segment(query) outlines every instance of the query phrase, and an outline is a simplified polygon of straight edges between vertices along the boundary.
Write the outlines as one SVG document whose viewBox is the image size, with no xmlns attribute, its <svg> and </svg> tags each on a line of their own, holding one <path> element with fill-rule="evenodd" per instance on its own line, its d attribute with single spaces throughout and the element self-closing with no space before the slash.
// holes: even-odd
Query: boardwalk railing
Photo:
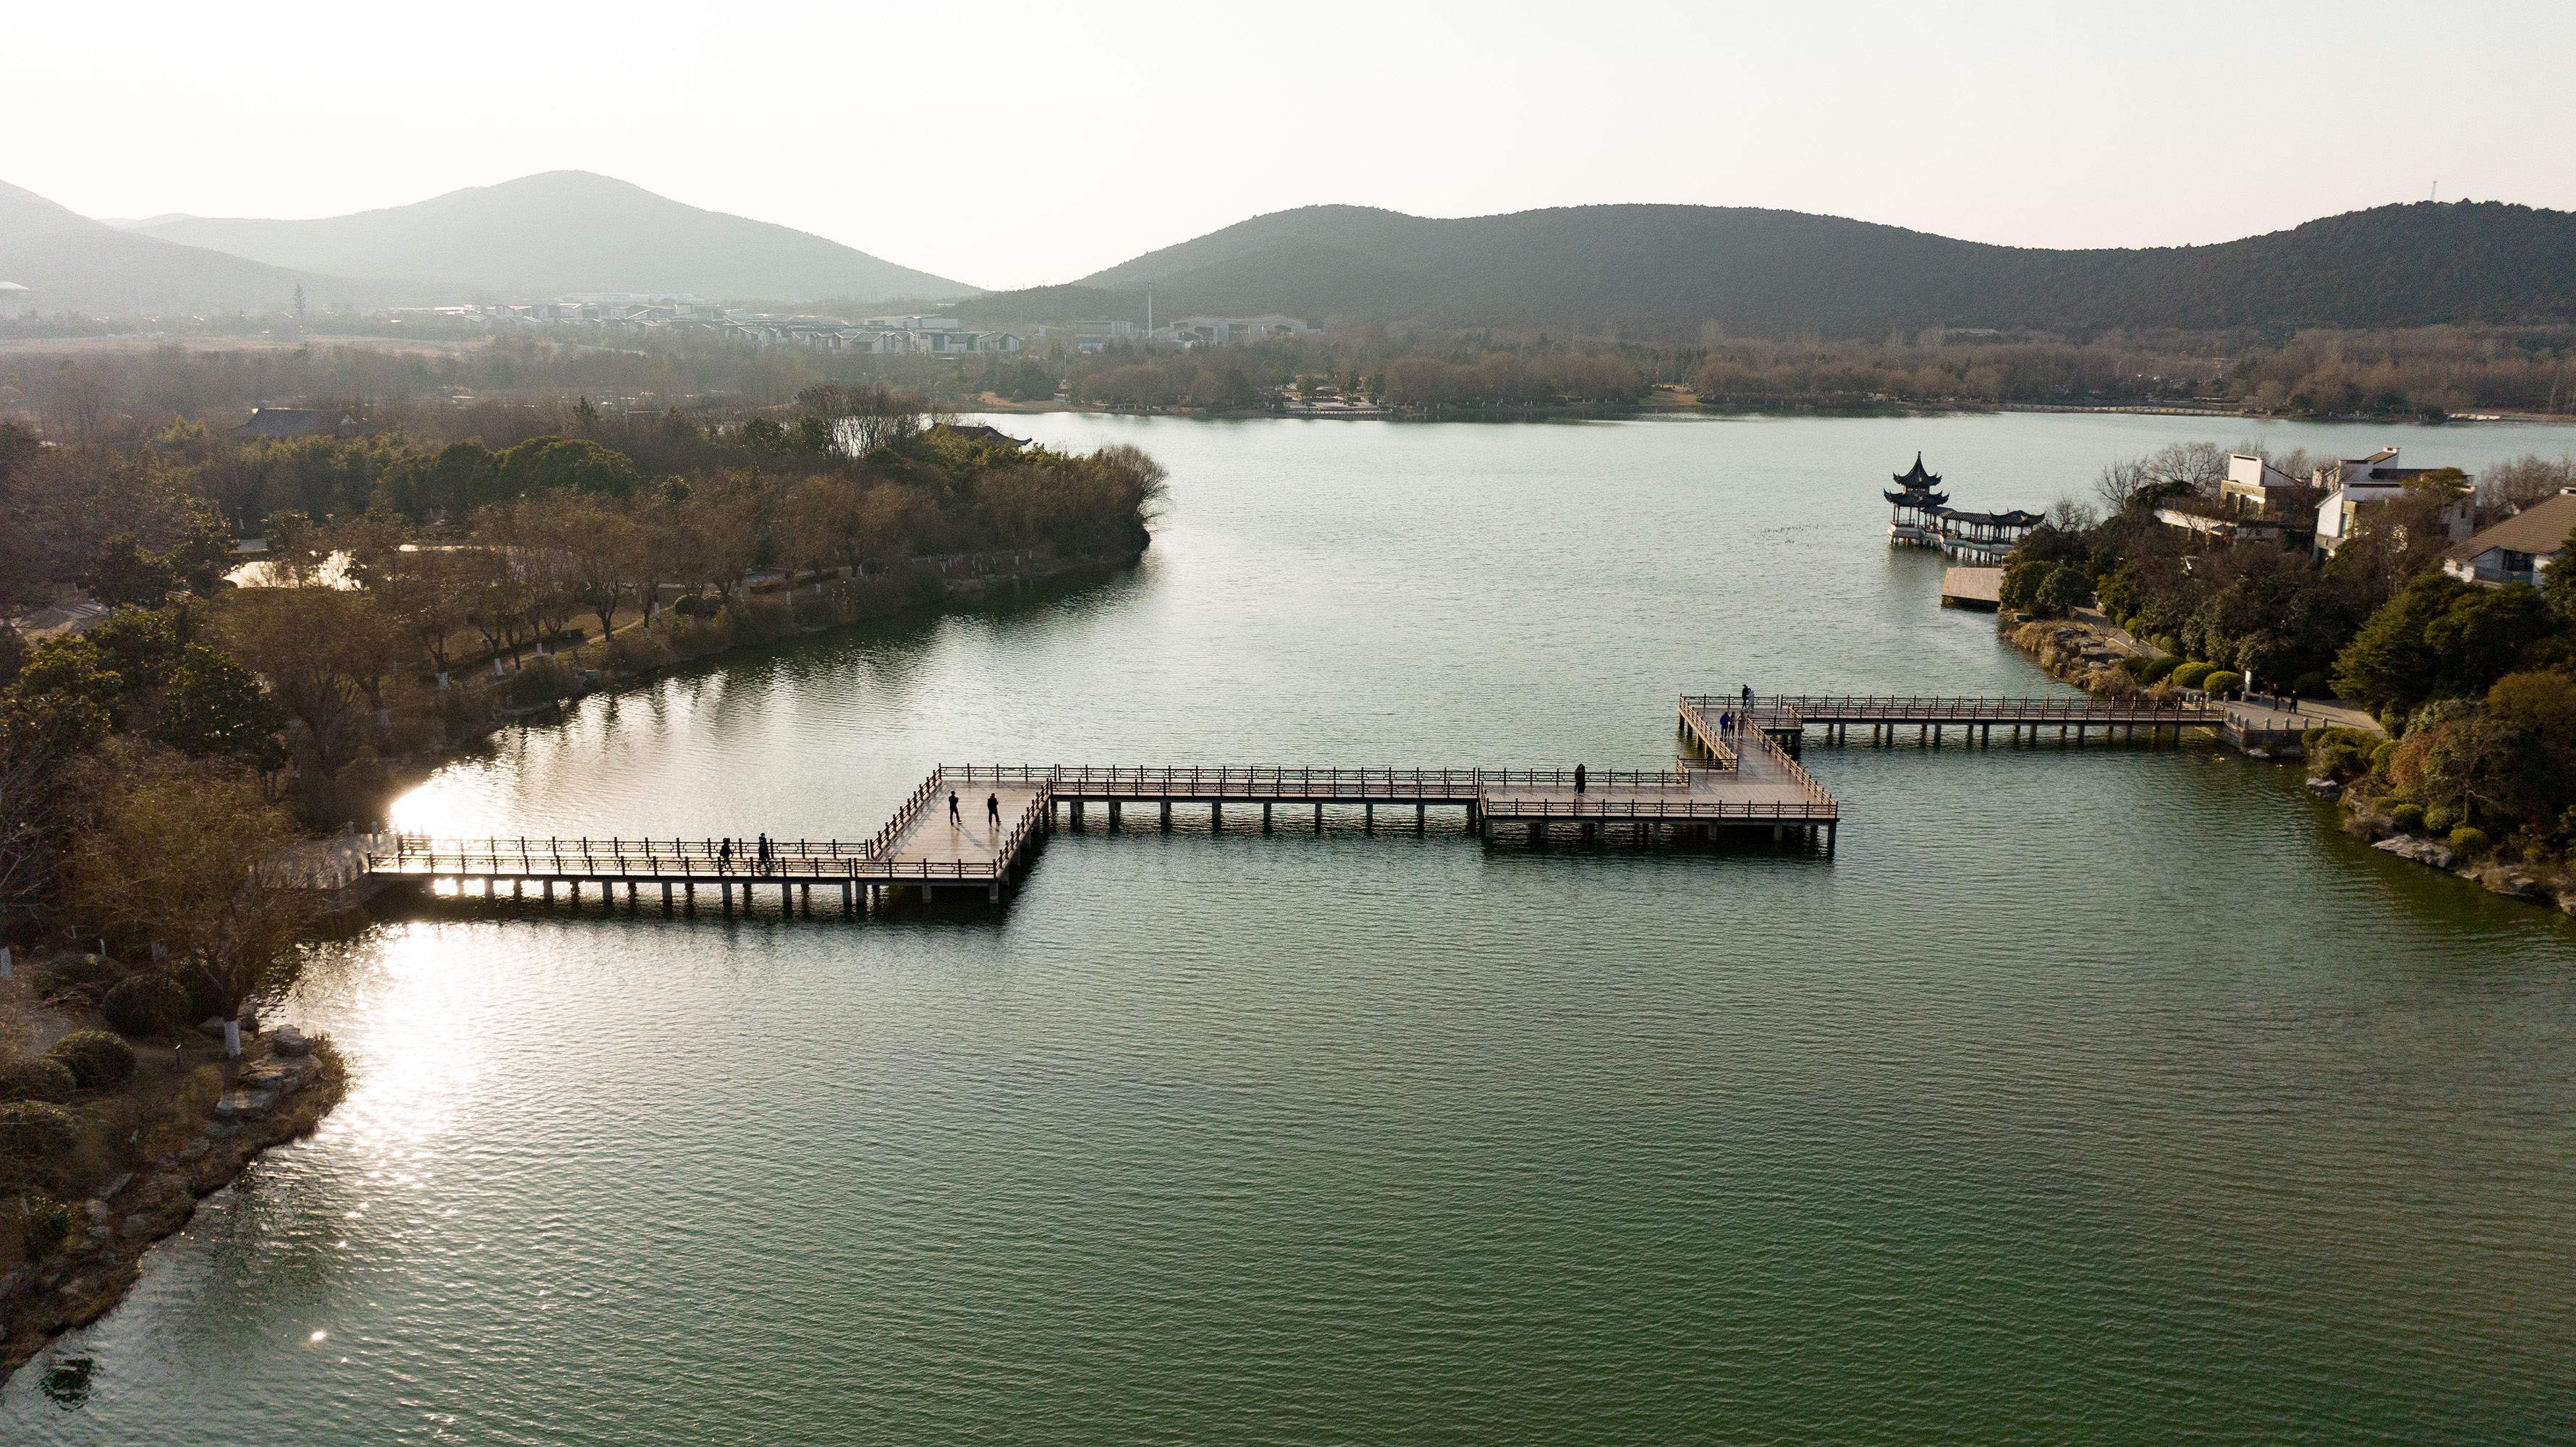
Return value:
<svg viewBox="0 0 2576 1447">
<path fill-rule="evenodd" d="M 1489 795 L 1482 807 L 1486 816 L 1496 819 L 1547 819 L 1641 821 L 1665 819 L 1706 821 L 1723 820 L 1793 822 L 1829 822 L 1838 819 L 1838 805 L 1820 790 L 1803 802 L 1771 801 L 1766 802 L 1663 798 L 1605 799 L 1521 798 Z"/>
<path fill-rule="evenodd" d="M 727 854 L 722 840 L 636 839 L 440 839 L 421 836 L 397 836 L 390 847 L 369 851 L 369 865 L 376 872 L 431 876 L 457 875 L 570 879 L 660 879 L 723 882 L 844 879 L 990 879 L 1001 865 L 983 860 L 888 861 L 873 856 L 866 845 L 842 841 L 773 841 L 769 860 L 758 859 L 756 845 Z M 999 857 L 1004 864 L 1013 857 L 1036 815 L 1023 817 Z"/>
<path fill-rule="evenodd" d="M 1797 723 L 2062 723 L 2073 724 L 2136 723 L 2216 725 L 2224 720 L 2222 708 L 2182 699 L 2107 700 L 2088 696 L 2027 698 L 1948 696 L 1772 696 L 1756 696 L 1754 712 L 1776 711 L 1793 716 Z M 1691 702 L 1724 704 L 1722 699 Z"/>
<path fill-rule="evenodd" d="M 943 765 L 938 773 L 961 787 L 1048 785 L 1057 798 L 1140 800 L 1228 800 L 1318 802 L 1465 802 L 1489 787 L 1573 788 L 1574 768 L 1466 768 L 1388 769 L 1286 766 L 1065 766 Z M 1678 771 L 1586 770 L 1586 788 L 1686 788 L 1688 780 Z"/>
</svg>

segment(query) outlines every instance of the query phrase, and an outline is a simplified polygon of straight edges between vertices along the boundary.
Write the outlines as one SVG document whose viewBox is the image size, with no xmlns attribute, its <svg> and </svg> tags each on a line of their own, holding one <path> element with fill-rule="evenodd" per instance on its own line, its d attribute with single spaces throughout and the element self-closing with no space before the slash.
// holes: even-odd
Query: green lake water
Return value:
<svg viewBox="0 0 2576 1447">
<path fill-rule="evenodd" d="M 1754 842 L 1687 851 L 1475 843 L 1457 829 L 1225 830 L 1058 833 L 1012 902 L 847 921 L 447 909 L 324 952 L 283 1012 L 340 1041 L 356 1083 L 318 1137 L 271 1156 L 155 1254 L 129 1303 L 19 1371 L 0 1396 L 0 1439 L 38 1443 L 2284 1442 L 2576 1442 L 2576 926 L 2362 847 L 2302 792 L 2299 770 L 2195 746 L 2058 748 L 1809 749 L 1806 762 L 1847 811 L 1836 858 Z M 1681 690 L 2052 691 L 1983 616 L 1935 607 L 1939 560 L 1886 548 L 1880 487 L 1920 449 L 1963 507 L 2047 506 L 2113 456 L 2249 425 L 2097 416 L 1425 426 L 1042 417 L 996 419 L 1054 443 L 1140 442 L 1173 470 L 1171 506 L 1143 566 L 1106 583 L 985 614 L 834 634 L 602 699 L 448 770 L 403 806 L 407 826 L 457 833 L 866 836 L 937 761 L 1662 765 Z M 2576 444 L 2564 429 L 2268 427 L 2267 442 L 2470 466 Z"/>
</svg>

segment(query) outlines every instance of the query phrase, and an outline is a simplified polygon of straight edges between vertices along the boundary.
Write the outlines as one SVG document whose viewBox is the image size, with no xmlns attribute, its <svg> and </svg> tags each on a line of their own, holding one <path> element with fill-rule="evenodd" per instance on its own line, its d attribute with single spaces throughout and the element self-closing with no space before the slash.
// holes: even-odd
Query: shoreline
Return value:
<svg viewBox="0 0 2576 1447">
<path fill-rule="evenodd" d="M 122 1086 L 73 1103 L 84 1110 L 129 1104 L 165 1079 L 178 1082 L 177 1100 L 194 1103 L 155 1131 L 139 1160 L 92 1195 L 68 1204 L 70 1228 L 58 1247 L 0 1272 L 0 1382 L 5 1382 L 63 1332 L 93 1323 L 119 1306 L 138 1281 L 151 1247 L 186 1227 L 203 1199 L 233 1184 L 269 1149 L 311 1135 L 347 1092 L 347 1067 L 326 1037 L 307 1041 L 290 1030 L 246 1036 L 242 1058 L 228 1062 L 217 1044 L 153 1055 L 168 1066 L 138 1066 L 137 1075 Z"/>
<path fill-rule="evenodd" d="M 2379 799 L 2365 788 L 2369 776 L 2351 782 L 2306 773 L 2305 786 L 2312 797 L 2337 807 L 2341 831 L 2370 843 L 2375 850 L 2447 873 L 2502 897 L 2557 910 L 2576 918 L 2576 882 L 2557 870 L 2494 859 L 2464 860 L 2438 839 L 2399 830 Z M 2134 645 L 2106 623 L 2081 615 L 2014 626 L 1999 622 L 1998 633 L 2055 679 L 2093 694 L 2085 680 L 2101 672 L 2093 660 L 2110 653 L 2129 653 Z M 2350 725 L 2329 723 L 2303 733 L 2296 749 L 2235 747 L 2248 757 L 2273 762 L 2306 761 L 2310 737 L 2327 729 Z M 2098 647 L 2070 639 L 2098 640 Z M 2231 742 L 2220 734 L 2221 746 Z"/>
</svg>

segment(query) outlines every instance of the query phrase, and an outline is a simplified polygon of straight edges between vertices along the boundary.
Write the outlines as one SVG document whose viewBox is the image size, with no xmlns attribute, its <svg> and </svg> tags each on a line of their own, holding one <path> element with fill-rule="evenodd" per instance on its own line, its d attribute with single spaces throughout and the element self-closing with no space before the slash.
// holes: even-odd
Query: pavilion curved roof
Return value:
<svg viewBox="0 0 2576 1447">
<path fill-rule="evenodd" d="M 1947 505 L 1949 499 L 1948 494 L 1910 488 L 1901 492 L 1883 492 L 1883 497 L 1893 504 L 1927 510 L 1936 510 Z"/>
<path fill-rule="evenodd" d="M 1922 455 L 1919 451 L 1912 466 L 1907 472 L 1892 475 L 1894 481 L 1909 491 L 1922 491 L 1940 485 L 1941 475 L 1928 473 L 1923 464 Z"/>
</svg>

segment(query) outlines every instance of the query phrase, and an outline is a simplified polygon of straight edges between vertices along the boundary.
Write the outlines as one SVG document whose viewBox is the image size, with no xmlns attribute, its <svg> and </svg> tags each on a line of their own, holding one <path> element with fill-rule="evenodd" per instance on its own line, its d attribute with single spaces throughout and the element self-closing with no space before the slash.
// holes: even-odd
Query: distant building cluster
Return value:
<svg viewBox="0 0 2576 1447">
<path fill-rule="evenodd" d="M 1317 331 L 1302 319 L 1276 314 L 1248 317 L 1187 316 L 1160 327 L 1152 325 L 1150 303 L 1146 325 L 1122 319 L 1078 320 L 1069 327 L 1040 327 L 1038 341 L 1067 340 L 1079 351 L 1098 351 L 1110 343 L 1148 340 L 1185 347 L 1250 342 L 1274 337 L 1311 335 Z"/>
<path fill-rule="evenodd" d="M 555 300 L 529 303 L 420 309 L 419 314 L 458 319 L 478 319 L 500 328 L 521 327 L 552 332 L 585 332 L 601 336 L 686 336 L 751 342 L 754 346 L 797 345 L 832 354 L 925 354 L 938 355 L 1009 354 L 1023 350 L 1023 340 L 1010 333 L 967 330 L 953 317 L 915 315 L 870 317 L 854 321 L 819 315 L 781 316 L 732 310 L 686 294 L 573 293 Z"/>
</svg>

